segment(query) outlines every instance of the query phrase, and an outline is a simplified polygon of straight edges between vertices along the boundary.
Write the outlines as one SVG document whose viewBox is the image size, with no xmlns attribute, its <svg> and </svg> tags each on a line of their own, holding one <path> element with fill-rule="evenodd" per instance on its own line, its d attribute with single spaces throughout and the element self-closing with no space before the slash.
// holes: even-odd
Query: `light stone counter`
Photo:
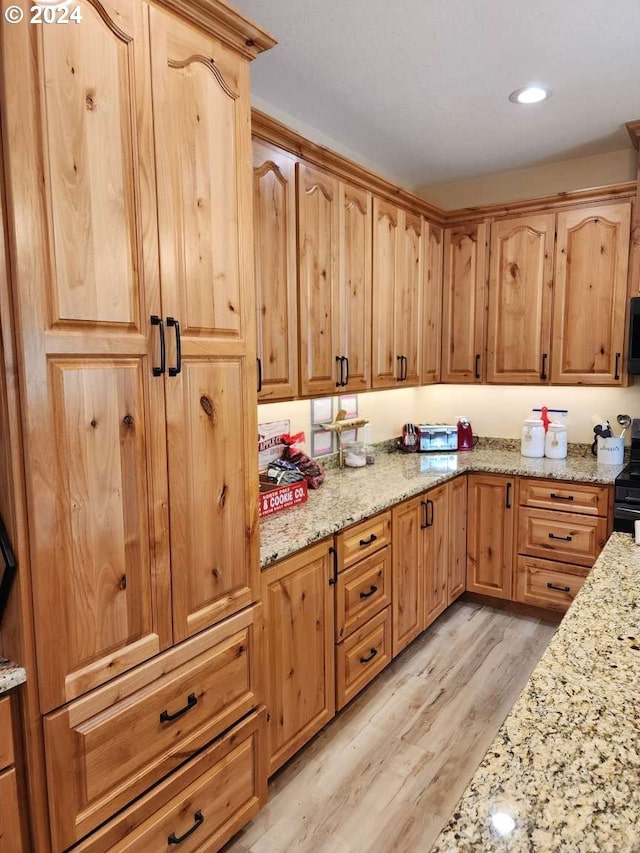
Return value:
<svg viewBox="0 0 640 853">
<path fill-rule="evenodd" d="M 447 454 L 403 454 L 398 452 L 378 453 L 374 465 L 356 469 L 328 469 L 325 483 L 317 490 L 310 490 L 307 504 L 282 512 L 261 522 L 261 539 L 260 560 L 262 568 L 350 525 L 424 491 L 461 473 L 479 472 L 538 477 L 606 484 L 612 484 L 623 465 L 598 465 L 592 454 L 576 453 L 563 460 L 522 458 L 514 441 L 485 440 L 490 446 L 463 452 Z"/>
<path fill-rule="evenodd" d="M 17 665 L 6 659 L 0 657 L 0 695 L 18 686 L 26 681 L 26 672 L 24 668 Z"/>
<path fill-rule="evenodd" d="M 574 851 L 578 853 L 628 853 L 640 851 L 640 549 L 629 534 L 613 533 L 608 542 L 466 790 L 449 823 L 432 848 L 432 853 L 450 851 L 542 851 Z"/>
</svg>

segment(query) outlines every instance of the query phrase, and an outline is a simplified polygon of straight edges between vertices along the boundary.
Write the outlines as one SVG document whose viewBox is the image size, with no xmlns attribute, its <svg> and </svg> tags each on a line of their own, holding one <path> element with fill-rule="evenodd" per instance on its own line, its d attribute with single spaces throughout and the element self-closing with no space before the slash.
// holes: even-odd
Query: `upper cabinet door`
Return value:
<svg viewBox="0 0 640 853">
<path fill-rule="evenodd" d="M 375 197 L 373 207 L 373 282 L 372 329 L 372 388 L 396 387 L 401 376 L 399 355 L 395 350 L 395 341 L 396 281 L 400 259 L 400 228 L 398 208 Z"/>
<path fill-rule="evenodd" d="M 335 393 L 340 379 L 340 346 L 338 317 L 339 307 L 338 274 L 338 254 L 339 192 L 338 181 L 329 175 L 302 162 L 297 162 L 299 311 L 300 361 L 300 394 L 309 396 Z"/>
<path fill-rule="evenodd" d="M 630 223 L 630 202 L 567 211 L 558 215 L 553 331 L 552 382 L 562 384 L 621 385 L 627 380 L 623 371 Z"/>
<path fill-rule="evenodd" d="M 549 380 L 549 358 L 550 352 L 553 269 L 553 250 L 555 231 L 555 214 L 540 214 L 494 222 L 491 226 L 488 333 L 486 378 L 488 382 L 516 384 L 546 384 Z"/>
<path fill-rule="evenodd" d="M 250 128 L 248 63 L 216 40 L 151 7 L 150 14 L 158 185 L 158 212 L 161 241 L 162 298 L 167 319 L 167 357 L 166 402 L 169 463 L 171 552 L 174 639 L 182 640 L 258 599 L 259 589 L 257 504 L 255 311 L 254 307 Z"/>
<path fill-rule="evenodd" d="M 25 438 L 34 618 L 38 656 L 43 663 L 38 673 L 40 703 L 46 712 L 151 657 L 171 642 L 168 600 L 167 489 L 163 381 L 152 375 L 157 339 L 149 315 L 160 314 L 150 86 L 146 23 L 139 2 L 108 0 L 100 4 L 79 0 L 82 25 L 31 27 L 17 24 L 3 44 L 6 66 L 21 69 L 6 89 L 5 131 L 12 144 L 7 153 L 6 181 L 17 215 L 11 222 L 15 251 L 12 262 L 21 327 L 19 347 Z"/>
<path fill-rule="evenodd" d="M 342 363 L 342 389 L 354 392 L 364 391 L 371 387 L 371 313 L 372 291 L 372 194 L 341 182 L 340 187 L 340 213 L 339 280 L 340 302 L 339 316 L 340 334 L 340 356 L 346 357 L 347 361 Z"/>
<path fill-rule="evenodd" d="M 257 327 L 257 351 L 259 362 L 258 401 L 265 402 L 295 397 L 298 392 L 298 380 L 296 258 L 295 161 L 284 152 L 258 139 L 252 142 L 253 158 L 254 248 L 256 289 Z"/>
<path fill-rule="evenodd" d="M 401 211 L 401 274 L 396 278 L 395 299 L 395 343 L 396 357 L 400 355 L 400 380 L 403 385 L 417 385 L 420 381 L 421 311 L 425 259 L 423 229 L 424 221 L 419 216 Z"/>
<path fill-rule="evenodd" d="M 470 383 L 482 381 L 485 369 L 483 354 L 484 346 L 484 320 L 486 281 L 486 259 L 487 227 L 485 223 L 479 223 L 445 229 L 444 254 L 442 369 L 442 383 Z"/>
<path fill-rule="evenodd" d="M 425 274 L 423 280 L 422 341 L 422 359 L 421 370 L 422 384 L 433 384 L 440 381 L 442 326 L 443 253 L 443 228 L 425 222 L 425 239 L 426 253 Z"/>
</svg>

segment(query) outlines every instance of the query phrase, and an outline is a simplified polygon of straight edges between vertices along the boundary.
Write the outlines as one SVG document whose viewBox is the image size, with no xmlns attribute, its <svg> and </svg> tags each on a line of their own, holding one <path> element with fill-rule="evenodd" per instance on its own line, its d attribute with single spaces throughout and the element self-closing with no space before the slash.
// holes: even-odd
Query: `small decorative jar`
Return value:
<svg viewBox="0 0 640 853">
<path fill-rule="evenodd" d="M 521 435 L 521 455 L 527 457 L 542 458 L 545 454 L 545 433 L 542 419 L 531 418 L 525 419 Z"/>
<path fill-rule="evenodd" d="M 564 424 L 556 422 L 550 422 L 545 439 L 545 456 L 554 459 L 563 459 L 567 457 L 567 431 Z"/>
</svg>

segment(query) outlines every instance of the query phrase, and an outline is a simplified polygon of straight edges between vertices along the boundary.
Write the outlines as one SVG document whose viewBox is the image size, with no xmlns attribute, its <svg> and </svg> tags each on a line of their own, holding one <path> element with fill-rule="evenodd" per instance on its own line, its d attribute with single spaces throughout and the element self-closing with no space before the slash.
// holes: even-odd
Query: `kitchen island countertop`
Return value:
<svg viewBox="0 0 640 853">
<path fill-rule="evenodd" d="M 375 465 L 358 468 L 332 469 L 327 472 L 326 480 L 318 490 L 310 490 L 307 503 L 263 520 L 260 526 L 260 564 L 263 569 L 275 562 L 346 527 L 463 473 L 476 472 L 535 477 L 603 484 L 612 484 L 624 465 L 598 465 L 592 454 L 572 453 L 564 460 L 523 457 L 510 441 L 488 440 L 491 445 L 468 451 L 452 453 L 404 454 L 397 452 L 377 453 Z"/>
<path fill-rule="evenodd" d="M 462 797 L 450 821 L 432 848 L 432 853 L 455 851 L 574 851 L 582 853 L 622 853 L 640 850 L 640 549 L 629 534 L 613 533 L 511 712 L 506 719 Z"/>
</svg>

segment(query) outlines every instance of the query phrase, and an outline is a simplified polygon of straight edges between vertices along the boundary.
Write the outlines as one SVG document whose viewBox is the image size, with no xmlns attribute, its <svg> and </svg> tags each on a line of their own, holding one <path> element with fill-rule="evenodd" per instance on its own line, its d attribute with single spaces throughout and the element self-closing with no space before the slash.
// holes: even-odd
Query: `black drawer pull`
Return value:
<svg viewBox="0 0 640 853">
<path fill-rule="evenodd" d="M 152 366 L 152 372 L 153 376 L 156 377 L 165 373 L 166 357 L 164 327 L 162 319 L 157 315 L 151 315 L 150 319 L 151 325 L 159 327 L 160 353 L 160 366 Z"/>
<path fill-rule="evenodd" d="M 370 590 L 367 592 L 360 592 L 360 595 L 359 593 L 361 599 L 365 599 L 369 597 L 374 594 L 377 590 L 378 589 L 375 585 L 371 585 Z"/>
<path fill-rule="evenodd" d="M 182 368 L 181 341 L 181 333 L 179 321 L 168 315 L 166 322 L 168 327 L 173 327 L 175 331 L 176 363 L 175 367 L 170 367 L 168 372 L 170 377 L 175 377 L 181 372 Z"/>
<path fill-rule="evenodd" d="M 616 351 L 615 356 L 615 368 L 614 379 L 616 380 L 620 379 L 620 365 L 621 353 Z"/>
<path fill-rule="evenodd" d="M 550 498 L 557 500 L 572 501 L 574 501 L 574 497 L 573 495 L 565 496 L 554 493 L 550 493 Z"/>
<path fill-rule="evenodd" d="M 481 356 L 480 354 L 476 354 L 475 359 L 475 376 L 476 380 L 481 378 L 480 369 L 480 362 Z"/>
<path fill-rule="evenodd" d="M 571 592 L 570 587 L 557 585 L 550 582 L 548 582 L 546 586 L 550 589 L 559 591 L 564 592 Z"/>
<path fill-rule="evenodd" d="M 361 539 L 359 542 L 360 547 L 364 547 L 369 545 L 371 544 L 377 540 L 377 537 L 373 532 L 367 540 Z"/>
<path fill-rule="evenodd" d="M 554 540 L 571 542 L 572 541 L 572 537 L 571 535 L 565 536 L 559 536 L 549 532 L 548 536 L 549 538 Z"/>
<path fill-rule="evenodd" d="M 184 707 L 172 714 L 165 710 L 160 714 L 160 722 L 170 722 L 180 717 L 197 705 L 198 700 L 195 694 L 192 693 L 187 696 L 187 703 Z"/>
<path fill-rule="evenodd" d="M 542 353 L 542 361 L 541 368 L 540 379 L 544 380 L 547 379 L 546 366 L 548 355 L 547 353 Z"/>
<path fill-rule="evenodd" d="M 176 845 L 181 843 L 191 836 L 205 820 L 204 816 L 200 810 L 197 810 L 194 814 L 194 825 L 182 835 L 177 837 L 175 833 L 172 833 L 168 836 L 167 841 L 169 845 Z"/>
<path fill-rule="evenodd" d="M 262 374 L 262 361 L 260 357 L 257 357 L 256 362 L 257 360 L 257 368 L 258 378 L 257 393 L 260 393 L 262 390 L 263 379 Z"/>
<path fill-rule="evenodd" d="M 363 664 L 370 662 L 373 658 L 377 655 L 378 651 L 376 648 L 371 648 L 370 653 L 368 656 L 364 657 L 360 657 L 360 663 Z"/>
<path fill-rule="evenodd" d="M 511 507 L 511 487 L 512 485 L 510 481 L 506 483 L 505 506 L 509 510 Z"/>
</svg>

